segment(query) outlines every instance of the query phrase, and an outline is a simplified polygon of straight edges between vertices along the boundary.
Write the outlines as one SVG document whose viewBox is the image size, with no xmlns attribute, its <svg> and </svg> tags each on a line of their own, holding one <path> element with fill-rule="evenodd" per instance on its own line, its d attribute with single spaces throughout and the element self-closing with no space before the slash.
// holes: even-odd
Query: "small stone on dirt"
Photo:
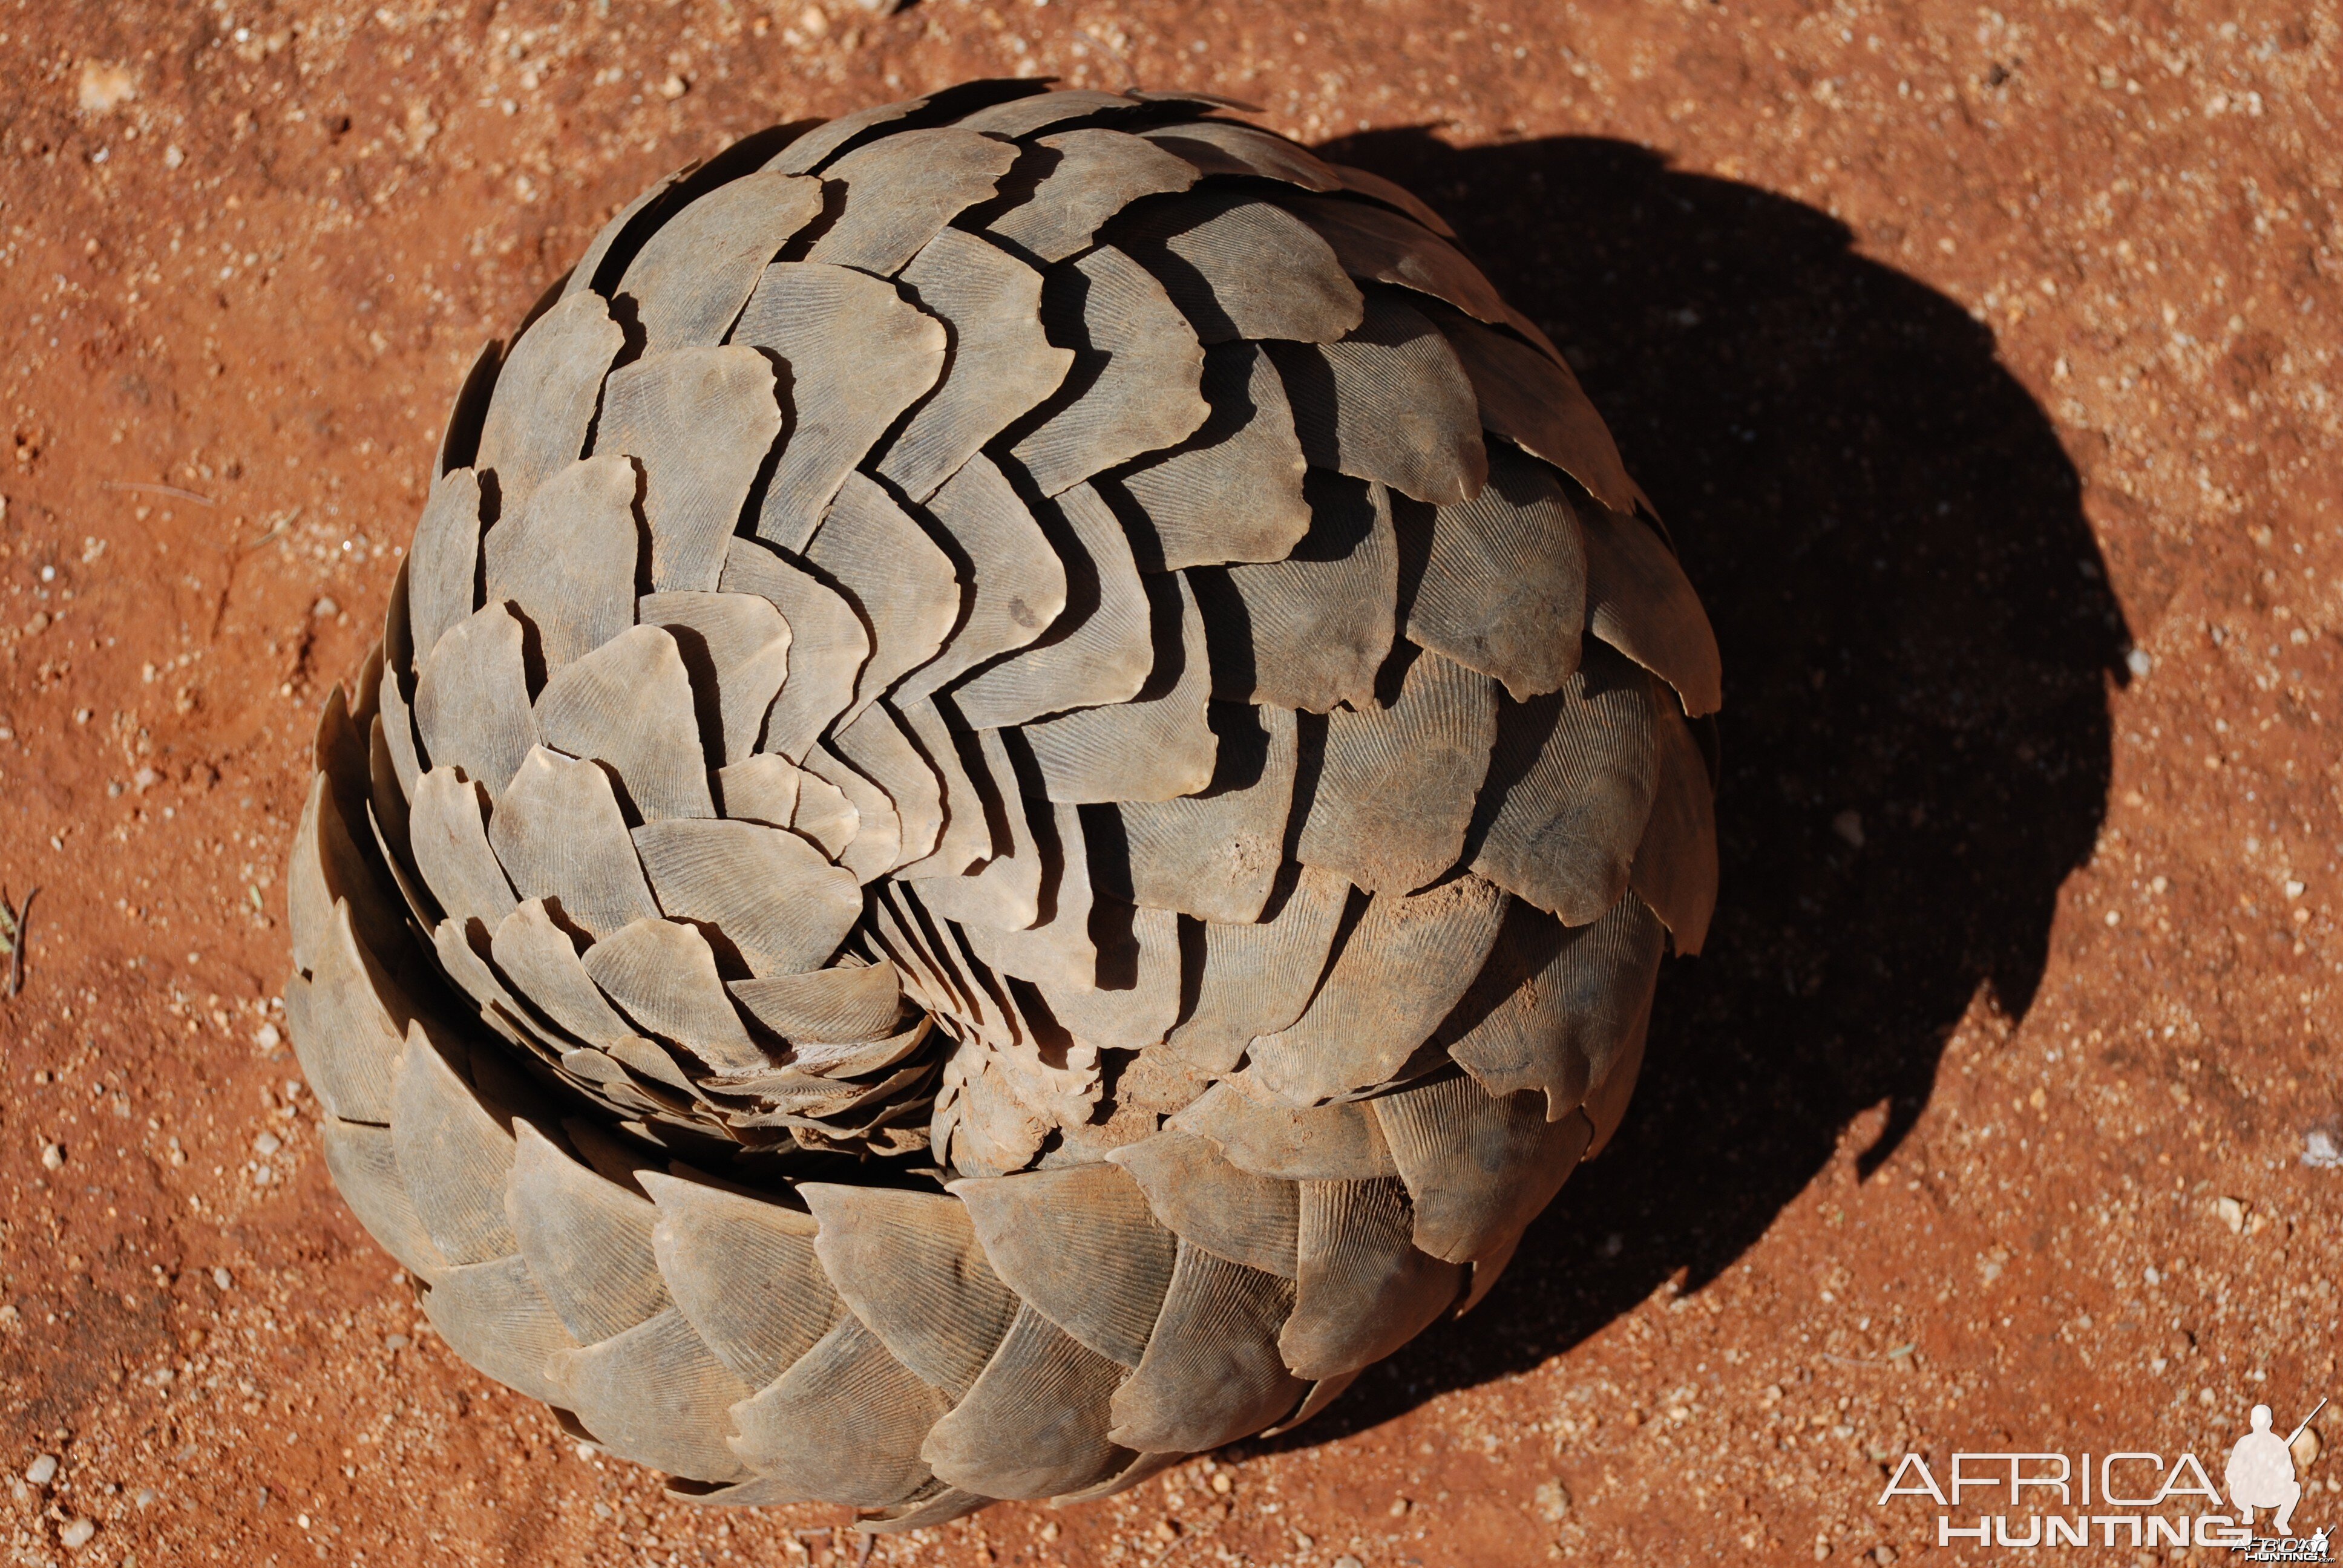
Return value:
<svg viewBox="0 0 2343 1568">
<path fill-rule="evenodd" d="M 82 65 L 77 86 L 77 105 L 84 113 L 107 113 L 136 95 L 135 78 L 126 68 L 117 64 L 92 61 Z"/>
</svg>

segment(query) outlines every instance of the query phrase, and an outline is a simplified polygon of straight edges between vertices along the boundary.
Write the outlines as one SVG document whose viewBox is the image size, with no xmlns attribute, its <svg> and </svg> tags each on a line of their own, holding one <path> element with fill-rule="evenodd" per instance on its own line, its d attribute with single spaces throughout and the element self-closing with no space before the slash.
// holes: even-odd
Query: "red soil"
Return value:
<svg viewBox="0 0 2343 1568">
<path fill-rule="evenodd" d="M 0 1508 L 15 1563 L 709 1563 L 825 1560 L 839 1510 L 696 1513 L 453 1360 L 331 1190 L 273 999 L 287 965 L 281 871 L 317 704 L 364 653 L 417 508 L 440 415 L 481 338 L 507 328 L 617 205 L 665 169 L 751 128 L 989 73 L 1212 89 L 1264 105 L 1269 123 L 1414 184 L 1572 353 L 1711 604 L 1726 654 L 1725 897 L 1708 953 L 1667 973 L 1644 1089 L 1614 1149 L 1574 1180 L 1475 1316 L 1433 1331 L 1302 1432 L 1192 1463 L 1121 1500 L 1063 1513 L 1017 1505 L 876 1549 L 881 1563 L 1515 1564 L 1544 1560 L 1880 1562 L 1935 1545 L 1935 1506 L 1878 1495 L 1903 1452 L 2187 1450 L 2218 1464 L 2258 1400 L 2287 1428 L 2333 1391 L 2343 1171 L 2303 1158 L 2338 1126 L 2337 629 L 2343 622 L 2338 25 L 2329 8 L 2169 0 L 1987 10 L 1955 4 L 1203 4 L 934 0 L 894 18 L 758 1 L 19 5 L 0 12 L 0 368 L 15 447 L 0 475 L 0 881 L 37 885 L 25 990 L 0 1011 L 0 1464 L 62 1463 Z M 2333 1461 L 2317 1461 L 2297 1528 L 2343 1517 Z"/>
</svg>

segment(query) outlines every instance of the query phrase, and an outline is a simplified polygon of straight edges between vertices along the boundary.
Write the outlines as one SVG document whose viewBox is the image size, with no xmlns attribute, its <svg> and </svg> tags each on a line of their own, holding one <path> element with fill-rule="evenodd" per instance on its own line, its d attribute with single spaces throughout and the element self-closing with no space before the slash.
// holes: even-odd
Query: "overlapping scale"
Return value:
<svg viewBox="0 0 2343 1568">
<path fill-rule="evenodd" d="M 1640 1065 L 1661 953 L 1697 950 L 1715 908 L 1715 820 L 1697 719 L 1720 700 L 1716 644 L 1692 589 L 1569 372 L 1409 194 L 1189 99 L 982 82 L 741 146 L 661 184 L 611 221 L 550 306 L 474 368 L 367 678 L 327 707 L 291 875 L 294 1043 L 325 1108 L 327 1164 L 365 1225 L 427 1286 L 425 1310 L 457 1352 L 708 1503 L 850 1503 L 870 1531 L 916 1530 L 1009 1495 L 1080 1500 L 1134 1484 L 1189 1452 L 1313 1415 L 1365 1365 L 1488 1289 L 1538 1210 L 1617 1126 Z"/>
</svg>

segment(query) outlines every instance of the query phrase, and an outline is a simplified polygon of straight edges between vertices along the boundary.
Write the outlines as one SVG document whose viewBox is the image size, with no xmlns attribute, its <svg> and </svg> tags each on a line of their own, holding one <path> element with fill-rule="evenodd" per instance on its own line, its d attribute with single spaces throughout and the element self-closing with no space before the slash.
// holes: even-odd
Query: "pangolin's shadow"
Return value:
<svg viewBox="0 0 2343 1568">
<path fill-rule="evenodd" d="M 1721 900 L 1705 951 L 1665 965 L 1641 1085 L 1619 1134 L 1531 1229 L 1504 1280 L 1470 1319 L 1433 1329 L 1282 1443 L 1309 1444 L 1373 1425 L 1437 1392 L 1524 1370 L 1574 1345 L 1679 1274 L 1693 1292 L 1728 1268 L 1831 1160 L 1853 1121 L 1871 1111 L 1857 1169 L 1868 1175 L 1902 1143 L 1931 1091 L 1944 1040 L 1983 987 L 2007 1014 L 2023 1015 L 2043 974 L 2056 890 L 2096 839 L 2111 767 L 2107 683 L 2124 681 L 2129 638 L 2079 506 L 2078 479 L 2042 410 L 1996 360 L 1992 335 L 1952 300 L 1852 249 L 1849 230 L 1821 211 L 1742 184 L 1676 172 L 1649 150 L 1608 140 L 1560 138 L 1456 150 L 1417 130 L 1346 137 L 1323 151 L 1405 183 L 1445 214 L 1497 286 L 1563 346 L 1670 529 L 1715 623 L 1724 655 Z"/>
</svg>

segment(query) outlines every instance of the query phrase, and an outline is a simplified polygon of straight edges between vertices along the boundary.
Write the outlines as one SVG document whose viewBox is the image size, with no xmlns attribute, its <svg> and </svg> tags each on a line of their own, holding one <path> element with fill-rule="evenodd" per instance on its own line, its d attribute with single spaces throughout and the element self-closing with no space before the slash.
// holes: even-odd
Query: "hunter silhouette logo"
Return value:
<svg viewBox="0 0 2343 1568">
<path fill-rule="evenodd" d="M 2331 1562 L 2328 1529 L 2323 1527 L 2307 1538 L 2298 1539 L 2292 1533 L 2292 1516 L 2304 1491 L 2296 1473 L 2294 1444 L 2328 1402 L 2323 1397 L 2308 1416 L 2283 1439 L 2273 1432 L 2271 1408 L 2258 1403 L 2249 1413 L 2250 1430 L 2233 1446 L 2223 1475 L 2229 1501 L 2248 1540 L 2241 1549 L 2247 1562 Z M 2272 1510 L 2268 1537 L 2252 1533 L 2257 1510 Z"/>
<path fill-rule="evenodd" d="M 2256 1404 L 2250 1413 L 2250 1431 L 2237 1441 L 2229 1456 L 2224 1477 L 2230 1503 L 2238 1512 L 2238 1523 L 2250 1528 L 2256 1510 L 2274 1510 L 2273 1533 L 2281 1538 L 2290 1534 L 2291 1516 L 2302 1494 L 2290 1446 L 2327 1402 L 2323 1398 L 2318 1407 L 2284 1440 L 2271 1431 L 2272 1412 L 2268 1405 Z"/>
</svg>

